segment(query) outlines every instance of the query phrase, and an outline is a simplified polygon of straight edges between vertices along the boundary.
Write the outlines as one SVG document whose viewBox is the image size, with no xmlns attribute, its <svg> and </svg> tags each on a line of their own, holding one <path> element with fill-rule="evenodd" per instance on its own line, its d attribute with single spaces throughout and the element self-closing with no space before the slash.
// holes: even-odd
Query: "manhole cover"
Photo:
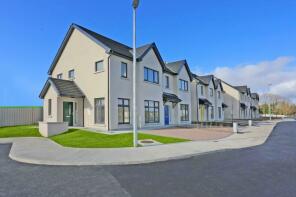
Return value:
<svg viewBox="0 0 296 197">
<path fill-rule="evenodd" d="M 140 140 L 138 141 L 139 145 L 144 146 L 152 146 L 162 144 L 152 139 L 142 139 L 144 140 Z"/>
<path fill-rule="evenodd" d="M 142 140 L 141 143 L 156 143 L 154 141 L 150 140 Z"/>
</svg>

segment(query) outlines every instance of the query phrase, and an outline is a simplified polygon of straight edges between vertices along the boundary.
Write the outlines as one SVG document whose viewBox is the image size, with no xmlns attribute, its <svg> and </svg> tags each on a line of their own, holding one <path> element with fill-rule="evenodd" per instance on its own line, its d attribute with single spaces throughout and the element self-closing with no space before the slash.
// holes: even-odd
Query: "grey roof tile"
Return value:
<svg viewBox="0 0 296 197">
<path fill-rule="evenodd" d="M 58 95 L 61 96 L 77 98 L 81 98 L 85 97 L 85 96 L 81 90 L 79 88 L 74 81 L 68 80 L 58 79 L 49 77 L 41 92 L 39 97 L 42 98 L 44 98 L 51 84 L 52 85 L 53 85 L 55 90 L 56 90 Z"/>
</svg>

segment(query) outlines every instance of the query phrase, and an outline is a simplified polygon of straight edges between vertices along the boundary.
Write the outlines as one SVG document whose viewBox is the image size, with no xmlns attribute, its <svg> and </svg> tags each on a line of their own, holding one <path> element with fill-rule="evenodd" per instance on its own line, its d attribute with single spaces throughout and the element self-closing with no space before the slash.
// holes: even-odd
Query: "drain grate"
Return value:
<svg viewBox="0 0 296 197">
<path fill-rule="evenodd" d="M 144 144 L 148 143 L 146 144 L 156 143 L 154 141 L 150 140 L 142 140 L 141 143 L 146 143 Z"/>
</svg>

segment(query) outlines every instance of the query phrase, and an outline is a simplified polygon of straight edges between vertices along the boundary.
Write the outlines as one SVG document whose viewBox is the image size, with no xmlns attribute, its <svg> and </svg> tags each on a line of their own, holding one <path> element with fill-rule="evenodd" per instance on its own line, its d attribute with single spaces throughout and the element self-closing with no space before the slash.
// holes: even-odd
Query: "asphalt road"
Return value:
<svg viewBox="0 0 296 197">
<path fill-rule="evenodd" d="M 156 163 L 152 164 L 125 166 L 87 167 L 71 167 L 43 166 L 23 164 L 10 160 L 7 156 L 9 152 L 10 145 L 0 145 L 0 196 L 118 196 L 123 197 L 128 196 L 155 197 L 159 196 L 164 197 L 171 197 L 175 196 L 182 197 L 192 196 L 197 197 L 217 196 L 222 197 L 238 197 L 242 196 L 251 197 L 262 196 L 270 197 L 274 196 L 278 197 L 283 196 L 291 197 L 296 196 L 296 121 L 292 122 L 283 122 L 278 124 L 265 144 L 257 147 L 217 152 L 195 157 L 189 159 Z"/>
</svg>

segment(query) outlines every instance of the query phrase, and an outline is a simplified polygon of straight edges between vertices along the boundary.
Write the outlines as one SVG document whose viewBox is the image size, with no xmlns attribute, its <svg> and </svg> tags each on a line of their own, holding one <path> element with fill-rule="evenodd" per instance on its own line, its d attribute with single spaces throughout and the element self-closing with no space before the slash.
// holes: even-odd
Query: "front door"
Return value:
<svg viewBox="0 0 296 197">
<path fill-rule="evenodd" d="M 169 125 L 169 107 L 170 106 L 166 105 L 164 107 L 164 113 L 165 125 Z"/>
<path fill-rule="evenodd" d="M 73 103 L 71 102 L 63 102 L 63 120 L 64 122 L 68 122 L 69 127 L 70 126 L 73 126 Z"/>
</svg>

